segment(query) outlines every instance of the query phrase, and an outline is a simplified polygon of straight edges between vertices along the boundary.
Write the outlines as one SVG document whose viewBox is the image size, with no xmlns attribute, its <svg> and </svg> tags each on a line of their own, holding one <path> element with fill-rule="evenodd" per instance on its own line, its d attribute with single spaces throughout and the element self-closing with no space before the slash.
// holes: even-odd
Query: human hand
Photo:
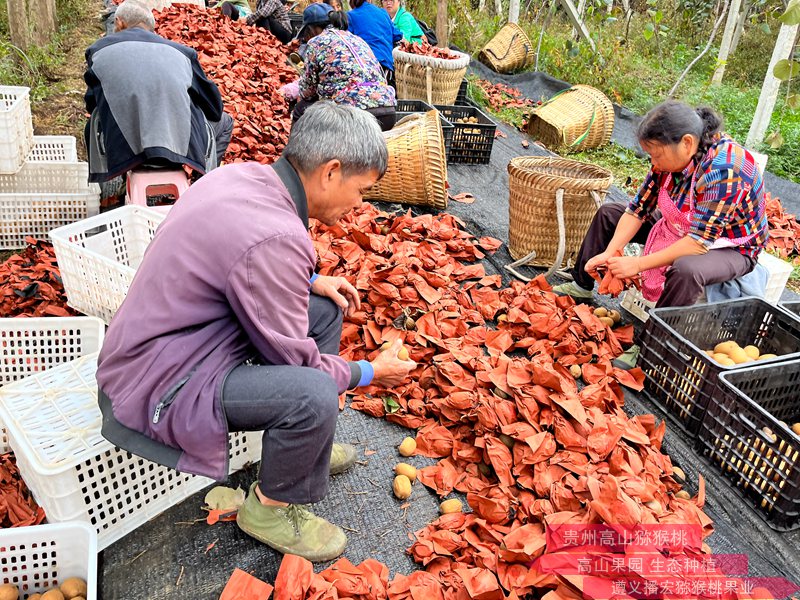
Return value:
<svg viewBox="0 0 800 600">
<path fill-rule="evenodd" d="M 346 316 L 350 316 L 360 308 L 360 300 L 358 292 L 355 288 L 348 280 L 343 277 L 337 277 L 318 275 L 311 287 L 311 291 L 315 294 L 320 296 L 329 298 L 340 307 Z"/>
<path fill-rule="evenodd" d="M 418 364 L 411 360 L 403 360 L 398 357 L 398 352 L 403 348 L 401 339 L 397 339 L 386 350 L 379 352 L 378 356 L 371 362 L 374 372 L 373 383 L 385 387 L 390 387 L 401 384 L 408 378 L 409 374 Z"/>
<path fill-rule="evenodd" d="M 286 84 L 278 89 L 279 93 L 289 100 L 295 100 L 299 95 L 299 82 L 295 81 Z"/>
<path fill-rule="evenodd" d="M 634 278 L 640 274 L 641 270 L 641 257 L 635 256 L 616 256 L 608 259 L 607 263 L 609 271 L 612 275 L 618 279 L 629 279 Z"/>
<path fill-rule="evenodd" d="M 607 250 L 591 258 L 586 264 L 584 268 L 585 271 L 590 274 L 596 272 L 599 267 L 606 266 L 607 262 L 613 255 L 613 253 Z"/>
</svg>

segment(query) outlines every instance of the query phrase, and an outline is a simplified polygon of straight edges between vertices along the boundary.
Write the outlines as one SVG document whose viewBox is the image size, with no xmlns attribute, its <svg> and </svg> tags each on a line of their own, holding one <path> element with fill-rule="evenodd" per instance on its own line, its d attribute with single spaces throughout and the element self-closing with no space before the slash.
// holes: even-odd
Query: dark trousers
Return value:
<svg viewBox="0 0 800 600">
<path fill-rule="evenodd" d="M 214 134 L 216 156 L 212 157 L 207 156 L 207 170 L 211 170 L 216 167 L 221 163 L 231 140 L 234 123 L 233 118 L 227 113 L 223 112 L 222 117 L 219 122 L 209 122 Z M 208 163 L 208 158 L 214 158 L 217 162 L 211 167 Z"/>
<path fill-rule="evenodd" d="M 396 108 L 392 106 L 390 107 L 381 107 L 365 110 L 374 115 L 378 121 L 382 131 L 387 131 L 393 128 L 396 122 Z M 306 110 L 315 103 L 320 100 L 316 97 L 309 100 L 305 99 L 301 99 L 297 102 L 292 111 L 292 121 L 293 123 L 300 119 Z"/>
<path fill-rule="evenodd" d="M 271 17 L 265 17 L 258 19 L 255 23 L 256 26 L 267 29 L 284 44 L 291 42 L 293 38 L 293 34 L 291 30 L 286 28 L 279 22 L 275 18 L 270 16 Z"/>
<path fill-rule="evenodd" d="M 337 385 L 331 376 L 315 368 L 247 363 L 234 368 L 224 383 L 222 402 L 230 431 L 263 431 L 259 486 L 262 493 L 270 499 L 296 504 L 317 503 L 327 495 L 331 449 L 339 410 Z M 316 343 L 321 354 L 338 354 L 342 328 L 342 312 L 331 300 L 311 294 L 309 306 L 309 335 Z"/>
<path fill-rule="evenodd" d="M 751 272 L 755 267 L 756 261 L 749 257 L 742 255 L 736 248 L 713 249 L 705 254 L 678 258 L 672 265 L 667 267 L 664 291 L 657 303 L 657 307 L 684 306 L 692 306 L 703 295 L 706 285 L 730 281 Z M 608 203 L 600 207 L 585 237 L 572 273 L 576 283 L 584 289 L 593 289 L 595 281 L 585 270 L 586 263 L 593 257 L 605 251 L 615 232 L 617 225 L 625 211 L 626 205 L 619 203 Z M 644 222 L 631 242 L 644 245 L 654 223 L 661 215 L 656 210 L 652 222 Z"/>
</svg>

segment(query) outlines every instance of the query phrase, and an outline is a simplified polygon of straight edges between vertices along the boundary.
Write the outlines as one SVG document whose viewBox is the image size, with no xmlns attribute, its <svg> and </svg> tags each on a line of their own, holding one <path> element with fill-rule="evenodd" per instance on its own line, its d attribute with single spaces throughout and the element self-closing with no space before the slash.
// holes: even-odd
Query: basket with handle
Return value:
<svg viewBox="0 0 800 600">
<path fill-rule="evenodd" d="M 447 163 L 442 128 L 438 111 L 432 110 L 422 114 L 414 114 L 406 117 L 390 131 L 384 132 L 389 152 L 388 168 L 384 175 L 367 193 L 368 199 L 426 205 L 441 209 L 447 207 Z"/>
<path fill-rule="evenodd" d="M 509 22 L 504 25 L 500 30 L 481 50 L 479 56 L 482 61 L 495 71 L 499 73 L 507 73 L 523 69 L 533 63 L 535 59 L 535 52 L 534 47 L 524 30 L 518 24 Z"/>
<path fill-rule="evenodd" d="M 509 251 L 515 262 L 505 268 L 522 279 L 526 279 L 513 270 L 516 266 L 527 265 L 551 268 L 549 274 L 561 268 L 562 264 L 574 262 L 587 229 L 613 181 L 612 173 L 594 165 L 559 157 L 525 156 L 512 159 L 508 165 L 509 179 Z"/>
<path fill-rule="evenodd" d="M 397 94 L 397 99 L 420 99 L 432 104 L 451 105 L 455 103 L 460 87 L 470 61 L 470 56 L 456 51 L 450 50 L 458 58 L 446 59 L 420 55 L 410 53 L 394 48 L 393 53 Z"/>
<path fill-rule="evenodd" d="M 558 93 L 533 111 L 529 120 L 527 129 L 529 134 L 551 149 L 569 152 L 574 152 L 605 145 L 610 141 L 614 125 L 614 110 L 612 102 L 600 91 L 588 85 L 577 85 Z"/>
</svg>

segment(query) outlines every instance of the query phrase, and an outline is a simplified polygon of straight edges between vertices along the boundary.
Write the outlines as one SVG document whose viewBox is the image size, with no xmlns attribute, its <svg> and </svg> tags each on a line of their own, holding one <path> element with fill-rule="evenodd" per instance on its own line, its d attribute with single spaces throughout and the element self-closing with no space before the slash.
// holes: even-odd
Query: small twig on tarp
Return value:
<svg viewBox="0 0 800 600">
<path fill-rule="evenodd" d="M 185 570 L 184 566 L 181 565 L 180 573 L 176 582 L 176 587 L 179 587 L 180 584 Z"/>
</svg>

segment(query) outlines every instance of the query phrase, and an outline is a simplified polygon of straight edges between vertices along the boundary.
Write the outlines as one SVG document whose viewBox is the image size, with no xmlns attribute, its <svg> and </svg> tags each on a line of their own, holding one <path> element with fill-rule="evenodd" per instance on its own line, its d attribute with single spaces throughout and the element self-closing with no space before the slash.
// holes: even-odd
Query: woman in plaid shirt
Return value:
<svg viewBox="0 0 800 600">
<path fill-rule="evenodd" d="M 247 25 L 254 25 L 270 30 L 282 43 L 286 44 L 290 42 L 293 37 L 288 10 L 281 0 L 258 0 L 256 6 L 256 10 L 246 18 Z"/>
<path fill-rule="evenodd" d="M 659 306 L 691 306 L 703 294 L 706 285 L 731 281 L 752 271 L 768 238 L 762 175 L 751 152 L 720 131 L 721 118 L 710 108 L 694 109 L 680 102 L 668 101 L 652 109 L 641 122 L 637 132 L 641 147 L 651 158 L 652 167 L 637 196 L 627 206 L 610 202 L 600 208 L 586 236 L 573 271 L 574 282 L 556 286 L 555 291 L 578 298 L 591 298 L 594 281 L 590 274 L 600 267 L 606 267 L 617 279 L 641 276 L 643 296 Z M 645 244 L 644 255 L 636 257 L 614 256 L 630 242 Z"/>
</svg>

